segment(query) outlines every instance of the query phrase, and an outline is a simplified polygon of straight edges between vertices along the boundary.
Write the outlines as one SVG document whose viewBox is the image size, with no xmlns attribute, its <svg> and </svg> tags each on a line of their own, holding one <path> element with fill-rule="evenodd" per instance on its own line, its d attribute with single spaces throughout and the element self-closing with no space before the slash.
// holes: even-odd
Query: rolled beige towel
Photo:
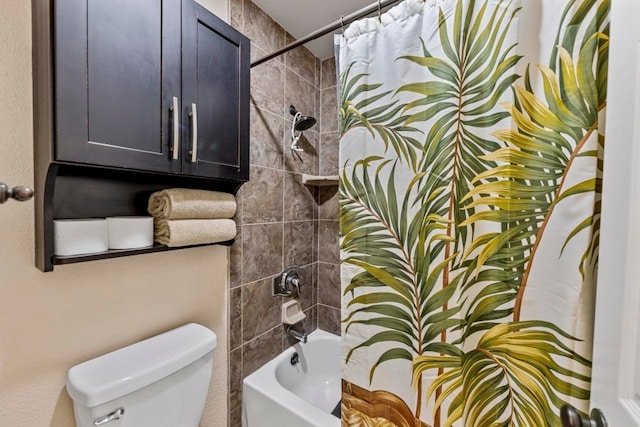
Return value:
<svg viewBox="0 0 640 427">
<path fill-rule="evenodd" d="M 231 218 L 235 215 L 236 209 L 236 202 L 235 197 L 231 194 L 213 191 L 190 189 L 183 189 L 177 188 L 163 190 L 152 194 L 148 203 L 148 212 L 153 216 L 157 218 L 176 219 L 210 219 Z"/>
<path fill-rule="evenodd" d="M 237 233 L 235 221 L 230 219 L 188 220 L 169 220 L 161 218 L 154 218 L 154 240 L 159 243 L 171 247 L 176 247 L 215 243 L 222 242 L 234 239 Z"/>
</svg>

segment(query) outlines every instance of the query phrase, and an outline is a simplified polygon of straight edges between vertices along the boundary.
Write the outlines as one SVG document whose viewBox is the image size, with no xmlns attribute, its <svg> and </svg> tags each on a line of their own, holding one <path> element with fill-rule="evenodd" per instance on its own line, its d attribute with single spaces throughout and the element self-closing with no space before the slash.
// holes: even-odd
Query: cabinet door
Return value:
<svg viewBox="0 0 640 427">
<path fill-rule="evenodd" d="M 249 93 L 250 43 L 248 39 L 192 0 L 183 0 L 182 78 L 183 102 L 183 120 L 186 124 L 183 140 L 183 172 L 192 175 L 234 180 L 248 180 L 249 150 Z"/>
<path fill-rule="evenodd" d="M 55 118 L 56 160 L 60 161 L 164 172 L 179 172 L 181 168 L 180 156 L 173 156 L 171 149 L 174 144 L 174 129 L 180 130 L 179 119 L 174 122 L 172 110 L 175 96 L 180 105 L 181 0 L 55 0 Z"/>
</svg>

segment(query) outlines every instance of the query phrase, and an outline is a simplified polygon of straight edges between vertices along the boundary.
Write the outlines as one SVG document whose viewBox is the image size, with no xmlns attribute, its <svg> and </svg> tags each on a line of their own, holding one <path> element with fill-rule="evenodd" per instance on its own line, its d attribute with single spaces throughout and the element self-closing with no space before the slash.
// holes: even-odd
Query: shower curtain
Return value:
<svg viewBox="0 0 640 427">
<path fill-rule="evenodd" d="M 568 402 L 582 411 L 588 410 L 595 284 L 599 241 L 601 176 L 608 62 L 609 0 L 407 0 L 379 18 L 365 19 L 350 26 L 341 38 L 339 60 L 341 277 L 342 281 L 343 377 L 342 426 L 505 426 L 532 427 L 560 426 L 559 408 Z"/>
</svg>

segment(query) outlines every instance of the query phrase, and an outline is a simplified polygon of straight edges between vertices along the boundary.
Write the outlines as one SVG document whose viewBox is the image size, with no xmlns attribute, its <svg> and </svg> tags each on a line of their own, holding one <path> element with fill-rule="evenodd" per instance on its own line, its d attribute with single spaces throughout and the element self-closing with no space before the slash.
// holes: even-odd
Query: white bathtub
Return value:
<svg viewBox="0 0 640 427">
<path fill-rule="evenodd" d="M 245 379 L 243 383 L 243 427 L 340 427 L 340 420 L 331 414 L 341 399 L 341 376 L 340 372 L 341 358 L 340 338 L 327 332 L 317 330 L 310 334 L 306 344 L 298 344 L 289 348 Z M 300 363 L 291 366 L 291 358 L 297 351 Z"/>
</svg>

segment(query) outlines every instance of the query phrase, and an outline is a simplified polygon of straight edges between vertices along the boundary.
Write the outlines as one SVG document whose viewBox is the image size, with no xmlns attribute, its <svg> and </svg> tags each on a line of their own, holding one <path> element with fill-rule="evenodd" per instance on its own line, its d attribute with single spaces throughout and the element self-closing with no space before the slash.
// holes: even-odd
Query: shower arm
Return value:
<svg viewBox="0 0 640 427">
<path fill-rule="evenodd" d="M 365 17 L 386 7 L 400 2 L 402 0 L 386 0 L 382 1 L 377 1 L 373 4 L 335 21 L 334 22 L 323 27 L 310 34 L 295 41 L 276 51 L 261 58 L 251 63 L 252 68 L 270 60 L 300 46 L 337 30 L 357 20 Z"/>
</svg>

